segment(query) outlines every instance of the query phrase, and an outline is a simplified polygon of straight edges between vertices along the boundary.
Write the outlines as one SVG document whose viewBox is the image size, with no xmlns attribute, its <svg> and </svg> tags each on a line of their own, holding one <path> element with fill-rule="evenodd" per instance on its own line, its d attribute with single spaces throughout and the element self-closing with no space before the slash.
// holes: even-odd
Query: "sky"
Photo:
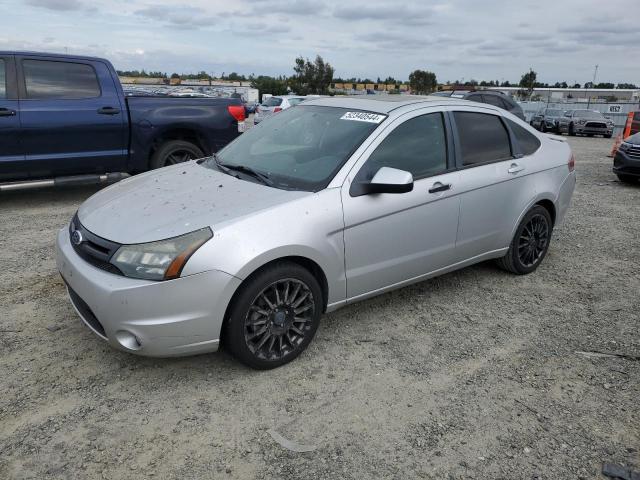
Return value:
<svg viewBox="0 0 640 480">
<path fill-rule="evenodd" d="M 336 77 L 386 78 L 390 76 L 403 81 L 416 68 L 435 72 L 439 82 L 476 79 L 518 82 L 523 73 L 533 68 L 542 82 L 584 83 L 592 80 L 595 64 L 599 65 L 596 82 L 627 82 L 640 84 L 640 66 L 637 49 L 640 44 L 639 0 L 552 0 L 525 1 L 521 0 L 407 0 L 403 1 L 359 0 L 109 0 L 98 2 L 83 0 L 0 0 L 0 50 L 30 50 L 100 56 L 109 59 L 120 70 L 139 69 L 186 73 L 204 70 L 217 76 L 234 71 L 242 74 L 291 75 L 295 57 L 302 55 L 313 59 L 318 53 L 334 67 Z"/>
</svg>

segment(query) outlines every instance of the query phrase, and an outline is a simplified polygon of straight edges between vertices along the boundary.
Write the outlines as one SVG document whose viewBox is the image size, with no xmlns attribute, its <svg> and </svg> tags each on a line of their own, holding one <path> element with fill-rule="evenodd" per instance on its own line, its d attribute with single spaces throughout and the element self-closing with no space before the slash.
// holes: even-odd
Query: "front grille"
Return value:
<svg viewBox="0 0 640 480">
<path fill-rule="evenodd" d="M 607 128 L 607 124 L 606 123 L 598 122 L 587 122 L 585 126 L 587 128 L 592 128 L 605 129 Z"/>
<path fill-rule="evenodd" d="M 93 330 L 100 336 L 105 339 L 107 338 L 104 328 L 90 308 L 74 290 L 67 284 L 67 288 L 69 293 L 70 299 L 82 318 L 92 330 Z"/>
<path fill-rule="evenodd" d="M 84 260 L 95 267 L 108 272 L 119 275 L 123 275 L 120 270 L 109 262 L 111 258 L 120 247 L 121 245 L 115 242 L 112 242 L 97 236 L 85 228 L 80 222 L 76 213 L 69 226 L 69 232 L 72 246 L 77 254 Z M 73 240 L 73 234 L 76 230 L 81 236 L 81 242 L 77 245 Z"/>
<path fill-rule="evenodd" d="M 640 159 L 640 145 L 638 146 L 634 146 L 626 150 L 625 152 L 628 156 L 633 158 L 636 159 Z"/>
</svg>

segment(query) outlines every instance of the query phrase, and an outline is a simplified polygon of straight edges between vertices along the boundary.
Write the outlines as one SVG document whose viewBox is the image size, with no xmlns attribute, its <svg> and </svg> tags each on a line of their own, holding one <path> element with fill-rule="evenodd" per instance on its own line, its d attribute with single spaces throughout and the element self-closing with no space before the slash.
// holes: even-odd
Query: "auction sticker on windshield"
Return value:
<svg viewBox="0 0 640 480">
<path fill-rule="evenodd" d="M 387 117 L 387 116 L 378 114 L 366 112 L 346 112 L 340 119 L 344 120 L 359 121 L 379 124 L 383 120 Z"/>
</svg>

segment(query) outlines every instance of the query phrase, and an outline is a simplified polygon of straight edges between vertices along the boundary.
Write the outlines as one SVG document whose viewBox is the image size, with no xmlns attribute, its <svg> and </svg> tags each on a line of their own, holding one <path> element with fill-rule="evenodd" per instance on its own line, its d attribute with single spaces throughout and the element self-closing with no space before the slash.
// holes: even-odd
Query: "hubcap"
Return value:
<svg viewBox="0 0 640 480">
<path fill-rule="evenodd" d="M 543 215 L 537 214 L 531 218 L 529 222 L 524 227 L 521 233 L 518 243 L 518 256 L 522 264 L 526 267 L 530 267 L 539 262 L 547 246 L 549 237 L 549 230 L 547 220 Z"/>
<path fill-rule="evenodd" d="M 194 153 L 189 151 L 180 149 L 172 151 L 166 158 L 165 161 L 165 166 L 173 165 L 176 164 L 186 162 L 195 158 Z"/>
<path fill-rule="evenodd" d="M 302 281 L 295 279 L 283 279 L 275 282 L 265 288 L 253 301 L 246 315 L 244 326 L 245 344 L 256 357 L 268 360 L 278 360 L 290 354 L 298 349 L 311 329 L 315 306 L 313 295 L 309 287 Z"/>
</svg>

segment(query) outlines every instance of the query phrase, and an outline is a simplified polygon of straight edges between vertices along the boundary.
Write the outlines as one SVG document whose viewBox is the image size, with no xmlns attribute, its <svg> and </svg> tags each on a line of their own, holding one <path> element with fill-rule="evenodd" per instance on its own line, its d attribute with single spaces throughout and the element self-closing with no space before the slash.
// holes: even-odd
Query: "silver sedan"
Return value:
<svg viewBox="0 0 640 480">
<path fill-rule="evenodd" d="M 575 185 L 574 159 L 566 141 L 539 133 L 505 110 L 478 103 L 434 97 L 397 97 L 380 100 L 367 98 L 320 98 L 288 110 L 243 134 L 215 156 L 138 175 L 107 188 L 87 200 L 57 237 L 57 264 L 75 308 L 90 330 L 114 347 L 140 355 L 173 356 L 216 351 L 221 341 L 244 364 L 266 370 L 291 361 L 305 349 L 316 332 L 322 314 L 373 296 L 479 262 L 494 259 L 506 270 L 516 274 L 530 274 L 541 264 L 548 250 L 553 230 L 565 217 Z"/>
</svg>

